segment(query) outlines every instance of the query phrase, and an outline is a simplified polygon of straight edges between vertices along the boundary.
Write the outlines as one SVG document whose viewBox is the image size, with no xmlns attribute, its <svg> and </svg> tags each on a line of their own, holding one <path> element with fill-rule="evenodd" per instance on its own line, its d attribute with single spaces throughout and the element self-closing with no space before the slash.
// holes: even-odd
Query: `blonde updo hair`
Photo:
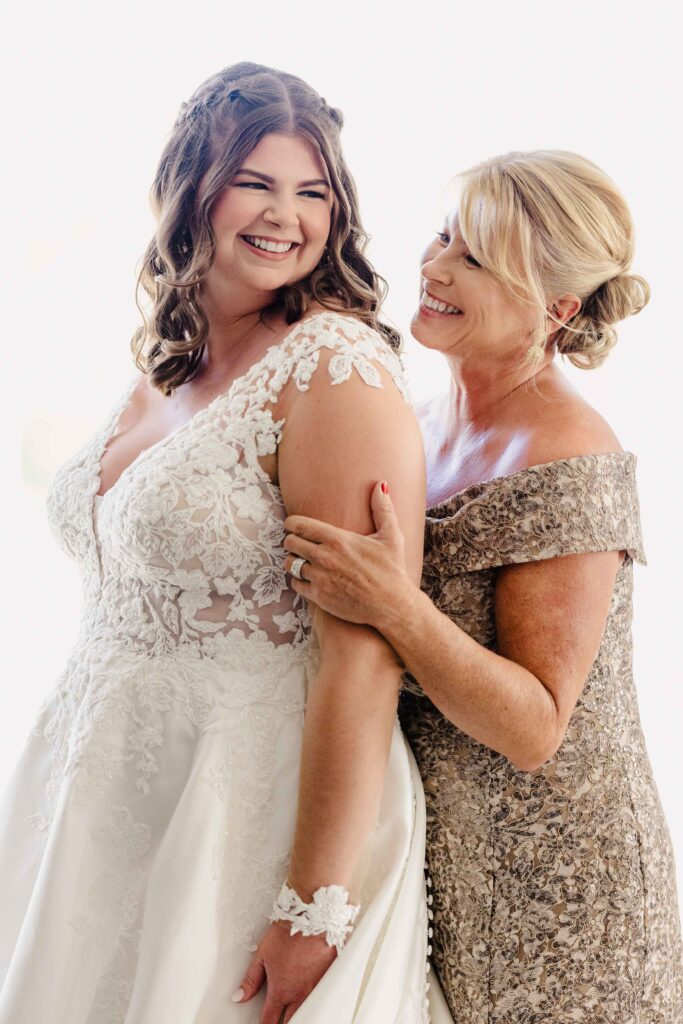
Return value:
<svg viewBox="0 0 683 1024">
<path fill-rule="evenodd" d="M 617 340 L 615 324 L 641 311 L 650 299 L 650 289 L 644 278 L 629 273 L 634 253 L 634 228 L 628 206 L 612 180 L 592 162 L 574 153 L 556 150 L 527 152 L 514 152 L 485 161 L 458 176 L 462 184 L 459 206 L 459 228 L 472 255 L 514 295 L 538 310 L 539 321 L 528 356 L 532 364 L 542 360 L 547 344 L 545 323 L 548 316 L 562 327 L 553 338 L 557 350 L 579 368 L 599 367 Z M 564 325 L 549 311 L 553 298 L 572 293 L 583 301 L 579 312 Z"/>
</svg>

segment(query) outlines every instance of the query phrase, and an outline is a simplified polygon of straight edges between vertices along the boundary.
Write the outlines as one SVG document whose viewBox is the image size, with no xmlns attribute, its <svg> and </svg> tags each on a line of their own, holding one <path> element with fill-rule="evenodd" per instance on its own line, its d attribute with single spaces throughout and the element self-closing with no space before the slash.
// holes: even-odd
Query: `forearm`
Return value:
<svg viewBox="0 0 683 1024">
<path fill-rule="evenodd" d="M 288 881 L 304 900 L 309 900 L 316 889 L 324 885 L 339 884 L 349 887 L 367 838 L 376 822 L 395 720 L 401 669 L 397 665 L 344 672 L 339 663 L 323 664 L 309 695 L 304 729 L 297 822 Z"/>
<path fill-rule="evenodd" d="M 552 694 L 534 674 L 515 662 L 489 650 L 471 638 L 441 611 L 416 587 L 405 587 L 377 625 L 430 699 L 453 724 L 478 741 L 501 753 L 521 770 L 531 770 L 549 758 L 556 747 L 558 730 L 558 711 Z"/>
</svg>

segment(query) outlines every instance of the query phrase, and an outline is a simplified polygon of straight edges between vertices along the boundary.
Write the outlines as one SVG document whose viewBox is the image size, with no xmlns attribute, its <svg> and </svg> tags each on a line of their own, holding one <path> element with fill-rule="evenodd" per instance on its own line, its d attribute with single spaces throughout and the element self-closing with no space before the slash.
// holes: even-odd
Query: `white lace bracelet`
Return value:
<svg viewBox="0 0 683 1024">
<path fill-rule="evenodd" d="M 286 921 L 291 923 L 290 936 L 300 933 L 304 936 L 325 934 L 327 946 L 334 946 L 339 954 L 353 929 L 352 924 L 360 910 L 360 906 L 355 906 L 349 903 L 349 893 L 344 887 L 337 885 L 321 887 L 314 892 L 312 902 L 307 904 L 302 901 L 296 892 L 285 881 L 274 904 L 270 921 Z"/>
</svg>

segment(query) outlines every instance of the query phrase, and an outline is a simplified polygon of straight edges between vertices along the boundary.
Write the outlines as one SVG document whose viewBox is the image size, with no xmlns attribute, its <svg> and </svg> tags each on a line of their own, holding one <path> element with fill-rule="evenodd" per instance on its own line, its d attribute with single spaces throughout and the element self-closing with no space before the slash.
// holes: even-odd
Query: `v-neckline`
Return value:
<svg viewBox="0 0 683 1024">
<path fill-rule="evenodd" d="M 280 341 L 268 348 L 261 358 L 254 363 L 242 374 L 234 379 L 226 390 L 218 394 L 206 405 L 199 409 L 180 425 L 149 446 L 140 450 L 133 460 L 125 466 L 114 482 L 101 495 L 102 477 L 101 479 L 102 461 L 110 443 L 116 435 L 122 419 L 131 402 L 140 377 L 136 377 L 130 385 L 115 413 L 106 428 L 106 437 L 101 443 L 98 450 L 96 473 L 98 484 L 94 497 L 103 501 L 111 492 L 117 488 L 120 482 L 144 457 L 169 442 L 197 422 L 200 417 L 208 416 L 219 402 L 226 401 L 231 397 L 236 386 L 246 380 L 258 368 L 263 364 L 273 351 L 284 347 L 304 324 L 308 324 L 322 316 L 330 315 L 334 311 L 323 311 L 297 322 L 284 336 Z"/>
<path fill-rule="evenodd" d="M 100 450 L 97 463 L 98 490 L 94 497 L 104 500 L 111 492 L 117 488 L 122 478 L 127 475 L 145 456 L 161 447 L 196 422 L 199 417 L 210 412 L 220 399 L 226 399 L 231 392 L 234 385 L 246 377 L 258 363 L 254 363 L 247 372 L 233 381 L 227 392 L 222 392 L 178 426 L 152 444 L 140 450 L 133 460 L 124 467 L 119 475 L 103 494 L 99 492 L 102 485 L 101 473 L 102 469 L 102 462 L 110 443 L 116 435 L 121 421 L 131 402 L 140 378 L 135 378 L 126 395 L 122 404 L 116 414 L 112 430 L 107 432 L 107 436 Z"/>
</svg>

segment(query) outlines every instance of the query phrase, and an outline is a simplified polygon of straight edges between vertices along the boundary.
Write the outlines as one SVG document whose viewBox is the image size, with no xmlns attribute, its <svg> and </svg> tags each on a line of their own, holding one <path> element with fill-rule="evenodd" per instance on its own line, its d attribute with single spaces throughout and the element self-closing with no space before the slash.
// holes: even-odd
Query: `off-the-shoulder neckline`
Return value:
<svg viewBox="0 0 683 1024">
<path fill-rule="evenodd" d="M 633 452 L 620 450 L 611 452 L 579 455 L 555 460 L 526 467 L 512 473 L 498 476 L 480 482 L 474 483 L 456 492 L 443 501 L 428 507 L 426 511 L 428 518 L 432 512 L 437 513 L 441 510 L 448 508 L 453 502 L 472 491 L 514 479 L 536 471 L 547 469 L 553 466 L 564 464 L 572 464 L 586 460 L 607 459 L 620 459 L 635 464 L 637 458 Z"/>
</svg>

